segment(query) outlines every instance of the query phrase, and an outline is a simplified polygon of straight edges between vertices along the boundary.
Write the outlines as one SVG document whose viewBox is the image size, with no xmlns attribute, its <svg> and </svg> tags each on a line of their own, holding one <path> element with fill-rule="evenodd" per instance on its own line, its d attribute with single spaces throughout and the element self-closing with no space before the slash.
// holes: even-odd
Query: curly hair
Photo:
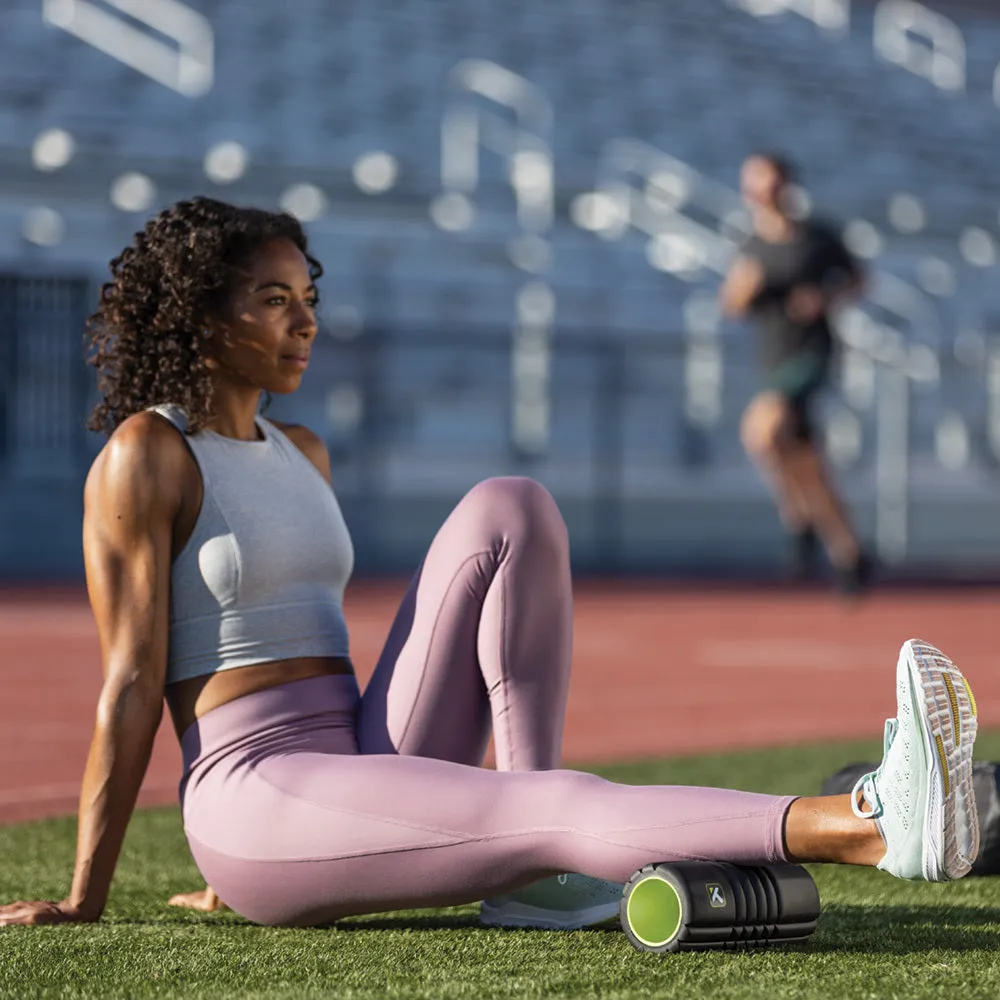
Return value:
<svg viewBox="0 0 1000 1000">
<path fill-rule="evenodd" d="M 88 428 L 110 434 L 129 416 L 156 404 L 173 403 L 184 408 L 191 433 L 203 427 L 211 417 L 212 385 L 205 360 L 206 320 L 223 310 L 256 253 L 269 241 L 290 239 L 306 257 L 314 281 L 324 273 L 321 264 L 309 254 L 307 239 L 301 225 L 292 215 L 236 206 L 202 196 L 178 203 L 151 219 L 119 256 L 110 261 L 112 280 L 102 286 L 98 309 L 87 321 L 88 362 L 98 370 L 98 387 L 102 397 L 88 421 Z"/>
</svg>

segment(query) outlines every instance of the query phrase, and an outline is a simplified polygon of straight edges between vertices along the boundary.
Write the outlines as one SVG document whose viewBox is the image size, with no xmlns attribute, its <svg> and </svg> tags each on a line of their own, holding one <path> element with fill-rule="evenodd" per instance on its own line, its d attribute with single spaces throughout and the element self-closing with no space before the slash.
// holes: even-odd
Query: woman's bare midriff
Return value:
<svg viewBox="0 0 1000 1000">
<path fill-rule="evenodd" d="M 179 737 L 200 717 L 212 710 L 244 696 L 286 683 L 320 676 L 353 674 L 353 667 L 349 659 L 338 657 L 303 657 L 227 670 L 178 682 L 168 686 L 165 693 L 175 729 Z"/>
</svg>

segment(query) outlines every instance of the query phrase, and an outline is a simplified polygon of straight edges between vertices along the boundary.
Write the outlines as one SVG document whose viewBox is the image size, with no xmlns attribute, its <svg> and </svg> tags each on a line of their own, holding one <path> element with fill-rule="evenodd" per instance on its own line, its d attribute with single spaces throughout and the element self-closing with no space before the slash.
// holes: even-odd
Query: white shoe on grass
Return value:
<svg viewBox="0 0 1000 1000">
<path fill-rule="evenodd" d="M 945 882 L 967 875 L 979 852 L 979 827 L 972 773 L 973 750 L 977 729 L 975 701 L 967 681 L 947 656 L 927 643 L 914 639 L 903 644 L 897 666 L 897 717 L 886 721 L 884 758 L 878 769 L 860 778 L 853 791 L 853 806 L 856 816 L 875 820 L 887 850 L 878 868 L 900 878 Z"/>
<path fill-rule="evenodd" d="M 621 884 L 577 874 L 565 874 L 541 880 L 515 892 L 482 901 L 480 919 L 483 924 L 490 926 L 555 930 L 573 930 L 610 924 L 618 921 L 623 888 Z"/>
</svg>

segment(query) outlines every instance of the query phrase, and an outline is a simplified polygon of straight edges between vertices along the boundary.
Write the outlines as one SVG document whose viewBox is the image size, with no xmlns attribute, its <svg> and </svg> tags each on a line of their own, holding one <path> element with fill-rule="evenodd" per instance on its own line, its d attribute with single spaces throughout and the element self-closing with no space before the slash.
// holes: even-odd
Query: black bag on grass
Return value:
<svg viewBox="0 0 1000 1000">
<path fill-rule="evenodd" d="M 970 873 L 977 876 L 1000 874 L 1000 764 L 978 761 L 973 764 L 974 785 L 980 822 L 981 840 L 979 856 Z M 855 763 L 846 766 L 825 781 L 822 790 L 823 795 L 849 794 L 860 777 L 878 767 L 878 763 Z"/>
</svg>

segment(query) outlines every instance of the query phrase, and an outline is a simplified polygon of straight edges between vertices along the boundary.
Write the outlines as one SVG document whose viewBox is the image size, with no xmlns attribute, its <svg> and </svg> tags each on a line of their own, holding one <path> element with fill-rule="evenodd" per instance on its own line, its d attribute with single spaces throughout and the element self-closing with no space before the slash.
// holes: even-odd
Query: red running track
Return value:
<svg viewBox="0 0 1000 1000">
<path fill-rule="evenodd" d="M 973 682 L 984 726 L 1000 726 L 1000 662 L 993 646 L 1000 590 L 885 591 L 854 607 L 836 602 L 824 593 L 587 584 L 577 587 L 574 669 L 564 742 L 566 763 L 652 757 L 699 751 L 880 735 L 884 718 L 894 712 L 893 670 L 900 642 L 916 635 L 941 647 L 959 663 Z M 93 622 L 82 590 L 39 591 L 0 591 L 0 824 L 74 812 L 100 684 L 100 664 Z M 358 583 L 351 587 L 346 603 L 354 657 L 363 684 L 373 667 L 404 585 Z M 175 802 L 180 757 L 169 722 L 164 721 L 140 800 L 143 805 Z"/>
</svg>

